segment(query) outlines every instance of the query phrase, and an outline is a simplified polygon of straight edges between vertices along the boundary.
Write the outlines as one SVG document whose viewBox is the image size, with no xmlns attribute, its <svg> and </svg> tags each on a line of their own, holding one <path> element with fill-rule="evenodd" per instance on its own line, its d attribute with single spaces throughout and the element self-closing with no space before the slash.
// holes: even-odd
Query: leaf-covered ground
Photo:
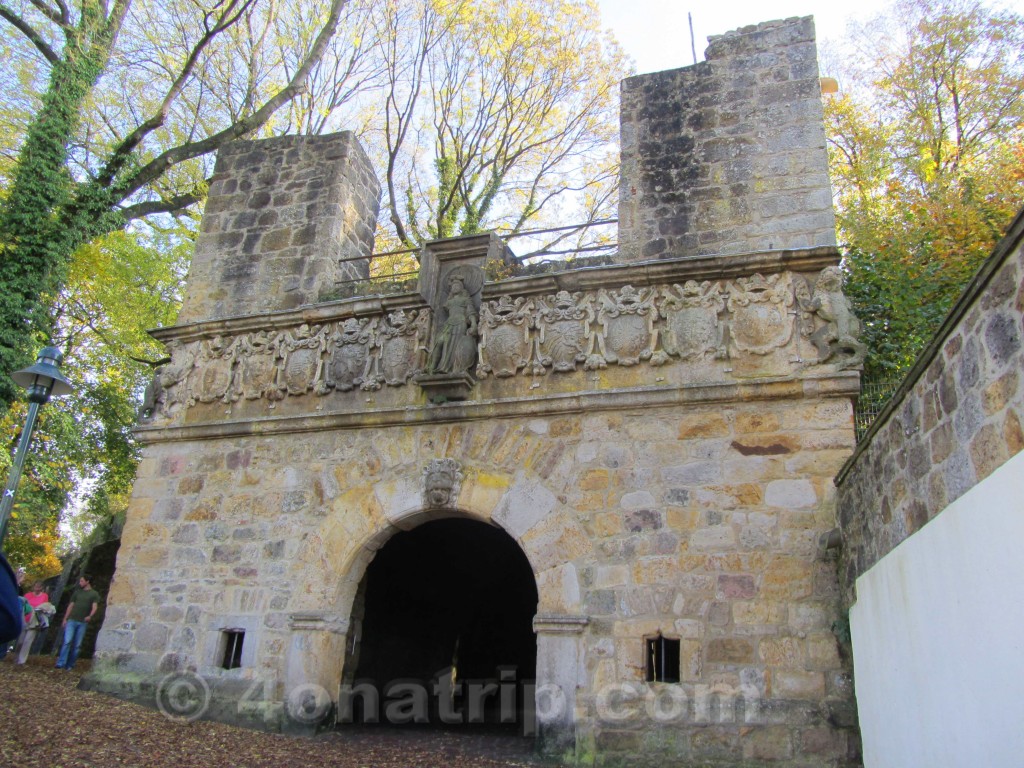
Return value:
<svg viewBox="0 0 1024 768">
<path fill-rule="evenodd" d="M 14 666 L 10 656 L 0 664 L 0 767 L 9 768 L 103 768 L 121 766 L 140 768 L 287 768 L 298 765 L 331 768 L 497 768 L 503 766 L 537 766 L 526 740 L 488 732 L 408 731 L 389 729 L 346 730 L 305 739 L 249 731 L 221 724 L 204 722 L 180 723 L 169 720 L 155 710 L 76 688 L 83 670 L 55 670 L 49 657 L 33 657 L 25 667 Z"/>
</svg>

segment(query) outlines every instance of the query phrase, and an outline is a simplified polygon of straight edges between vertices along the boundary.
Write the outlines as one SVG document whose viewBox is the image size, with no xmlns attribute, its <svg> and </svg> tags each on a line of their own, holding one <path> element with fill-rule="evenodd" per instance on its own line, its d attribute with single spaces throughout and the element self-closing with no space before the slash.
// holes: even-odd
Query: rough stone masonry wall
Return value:
<svg viewBox="0 0 1024 768">
<path fill-rule="evenodd" d="M 1024 447 L 1024 347 L 1024 214 L 1023 210 L 947 319 L 942 329 L 893 397 L 837 480 L 839 487 L 839 515 L 843 539 L 843 581 L 848 602 L 853 603 L 855 579 Z"/>
<path fill-rule="evenodd" d="M 623 81 L 621 104 L 621 170 L 619 216 L 620 254 L 625 261 L 835 245 L 835 237 L 813 21 L 808 17 L 763 23 L 711 38 L 705 61 L 690 67 L 638 76 Z"/>
<path fill-rule="evenodd" d="M 189 274 L 189 290 L 178 320 L 179 324 L 232 316 L 284 310 L 324 300 L 333 292 L 337 281 L 367 277 L 381 189 L 366 155 L 350 132 L 314 137 L 288 136 L 252 142 L 235 142 L 220 149 Z"/>
<path fill-rule="evenodd" d="M 424 465 L 440 456 L 456 458 L 465 473 L 456 509 L 500 526 L 518 541 L 537 576 L 541 615 L 586 616 L 578 667 L 577 756 L 583 763 L 663 765 L 684 759 L 707 766 L 855 766 L 857 747 L 851 684 L 831 628 L 839 598 L 833 565 L 815 558 L 817 538 L 834 523 L 832 478 L 852 446 L 852 412 L 848 398 L 785 397 L 674 407 L 626 407 L 613 411 L 163 443 L 147 445 L 133 495 L 91 685 L 126 694 L 134 678 L 155 682 L 167 674 L 195 670 L 209 682 L 216 698 L 207 716 L 279 728 L 280 703 L 296 685 L 312 682 L 337 691 L 352 600 L 366 563 L 392 533 L 416 523 Z M 681 683 L 644 683 L 644 637 L 659 631 L 681 640 Z M 222 628 L 246 629 L 242 669 L 219 669 L 218 648 Z M 748 705 L 740 714 L 713 703 L 719 697 Z M 323 631 L 304 630 L 301 616 L 320 616 Z M 651 716 L 656 697 L 670 717 Z M 685 704 L 672 716 L 672 697 Z"/>
</svg>

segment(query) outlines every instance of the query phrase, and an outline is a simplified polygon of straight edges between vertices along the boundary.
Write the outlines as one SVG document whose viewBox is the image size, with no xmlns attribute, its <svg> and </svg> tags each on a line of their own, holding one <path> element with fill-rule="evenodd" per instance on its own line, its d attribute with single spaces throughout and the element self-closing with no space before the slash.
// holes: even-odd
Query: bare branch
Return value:
<svg viewBox="0 0 1024 768">
<path fill-rule="evenodd" d="M 30 0 L 31 4 L 45 16 L 50 20 L 60 25 L 65 25 L 67 18 L 66 14 L 62 14 L 60 8 L 54 9 L 41 0 Z M 66 8 L 63 10 L 66 12 Z"/>
<path fill-rule="evenodd" d="M 0 17 L 7 21 L 25 36 L 51 65 L 55 65 L 61 62 L 60 57 L 45 40 L 40 33 L 33 28 L 29 23 L 5 4 L 0 3 Z"/>
<path fill-rule="evenodd" d="M 179 145 L 162 153 L 114 188 L 117 195 L 124 199 L 161 176 L 170 167 L 178 163 L 213 152 L 228 142 L 248 134 L 265 124 L 276 111 L 300 92 L 313 66 L 321 57 L 335 30 L 341 11 L 347 0 L 332 0 L 330 12 L 307 57 L 286 86 L 269 99 L 250 116 L 237 121 L 226 128 L 204 139 Z"/>
<path fill-rule="evenodd" d="M 146 201 L 122 208 L 119 212 L 123 218 L 128 221 L 159 213 L 177 213 L 205 198 L 205 184 L 203 190 L 197 189 L 190 192 L 159 200 Z"/>
<path fill-rule="evenodd" d="M 236 0 L 230 0 L 226 9 L 219 19 L 210 27 L 210 13 L 204 17 L 204 33 L 193 47 L 156 112 L 133 131 L 117 146 L 98 177 L 101 184 L 109 184 L 124 166 L 131 154 L 149 134 L 164 125 L 172 105 L 180 94 L 195 68 L 201 55 L 217 36 L 239 20 L 256 0 Z"/>
</svg>

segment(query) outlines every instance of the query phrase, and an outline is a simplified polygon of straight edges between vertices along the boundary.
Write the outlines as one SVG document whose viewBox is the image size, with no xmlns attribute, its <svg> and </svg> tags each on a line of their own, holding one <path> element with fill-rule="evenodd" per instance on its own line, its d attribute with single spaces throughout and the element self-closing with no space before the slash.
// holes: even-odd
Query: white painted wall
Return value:
<svg viewBox="0 0 1024 768">
<path fill-rule="evenodd" d="M 857 580 L 857 602 L 850 615 L 855 665 L 855 678 L 866 768 L 1021 768 L 1024 764 L 1024 455 L 1022 451 L 896 548 Z"/>
</svg>

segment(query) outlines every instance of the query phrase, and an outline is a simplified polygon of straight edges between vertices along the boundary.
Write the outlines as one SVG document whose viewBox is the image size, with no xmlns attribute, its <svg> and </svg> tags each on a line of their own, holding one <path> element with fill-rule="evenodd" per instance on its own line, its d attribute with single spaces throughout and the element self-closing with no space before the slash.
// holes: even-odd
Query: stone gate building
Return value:
<svg viewBox="0 0 1024 768">
<path fill-rule="evenodd" d="M 94 669 L 87 686 L 157 704 L 171 715 L 212 717 L 275 730 L 306 729 L 351 719 L 516 720 L 548 751 L 581 764 L 664 764 L 669 757 L 702 765 L 857 765 L 858 748 L 850 674 L 833 629 L 841 602 L 834 563 L 819 556 L 819 538 L 835 526 L 833 479 L 854 446 L 852 410 L 862 352 L 839 282 L 812 21 L 792 18 L 713 37 L 705 63 L 623 82 L 620 253 L 615 264 L 487 281 L 491 261 L 514 266 L 512 255 L 494 234 L 465 237 L 425 245 L 415 292 L 330 299 L 339 281 L 367 279 L 379 189 L 363 151 L 349 134 L 240 143 L 220 153 L 178 326 L 155 331 L 173 359 L 159 372 L 139 434 L 144 446 Z"/>
</svg>

